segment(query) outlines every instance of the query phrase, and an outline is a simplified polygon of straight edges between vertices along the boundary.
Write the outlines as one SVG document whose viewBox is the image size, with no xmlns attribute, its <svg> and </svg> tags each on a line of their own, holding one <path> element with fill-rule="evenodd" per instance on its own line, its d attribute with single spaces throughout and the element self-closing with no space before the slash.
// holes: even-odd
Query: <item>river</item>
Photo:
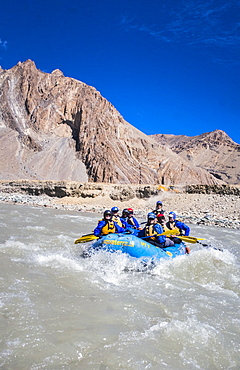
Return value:
<svg viewBox="0 0 240 370">
<path fill-rule="evenodd" d="M 154 269 L 140 272 L 139 262 L 122 254 L 102 252 L 88 258 L 83 258 L 82 253 L 86 245 L 73 242 L 83 234 L 91 232 L 101 215 L 19 205 L 0 204 L 0 228 L 1 312 L 0 327 L 1 333 L 0 356 L 0 368 L 6 370 L 74 369 L 93 370 L 124 370 L 159 369 L 188 370 L 240 369 L 240 301 L 239 297 L 240 231 L 191 225 L 191 236 L 203 237 L 214 246 L 221 247 L 223 251 L 203 247 L 199 244 L 189 244 L 191 254 L 159 262 Z"/>
</svg>

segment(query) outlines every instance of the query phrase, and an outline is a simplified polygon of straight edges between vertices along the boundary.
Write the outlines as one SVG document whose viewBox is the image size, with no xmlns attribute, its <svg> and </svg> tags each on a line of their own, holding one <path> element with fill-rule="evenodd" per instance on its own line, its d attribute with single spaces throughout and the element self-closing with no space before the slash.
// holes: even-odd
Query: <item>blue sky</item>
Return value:
<svg viewBox="0 0 240 370">
<path fill-rule="evenodd" d="M 240 1 L 204 0 L 89 0 L 43 0 L 39 1 L 21 0 L 8 0 L 1 3 L 0 18 L 0 64 L 5 70 L 13 67 L 17 62 L 32 59 L 40 70 L 48 72 L 58 68 L 67 76 L 75 78 L 95 87 L 104 97 L 110 101 L 128 122 L 147 134 L 161 133 L 192 136 L 219 129 L 224 130 L 235 142 L 240 143 L 240 15 Z"/>
</svg>

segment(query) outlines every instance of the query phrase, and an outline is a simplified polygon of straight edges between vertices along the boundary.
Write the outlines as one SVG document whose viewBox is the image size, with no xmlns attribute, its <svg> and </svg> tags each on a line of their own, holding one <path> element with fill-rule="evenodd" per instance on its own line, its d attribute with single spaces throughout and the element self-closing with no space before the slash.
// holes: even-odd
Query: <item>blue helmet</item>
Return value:
<svg viewBox="0 0 240 370">
<path fill-rule="evenodd" d="M 148 213 L 148 214 L 147 218 L 150 219 L 155 219 L 156 217 L 156 215 L 152 212 Z"/>
<path fill-rule="evenodd" d="M 118 212 L 119 211 L 118 207 L 112 207 L 111 210 L 111 212 Z"/>
<path fill-rule="evenodd" d="M 168 216 L 172 218 L 173 218 L 174 222 L 176 219 L 176 213 L 172 212 L 170 212 Z"/>
<path fill-rule="evenodd" d="M 111 216 L 112 218 L 112 214 L 110 210 L 105 210 L 103 215 L 105 220 L 106 216 Z"/>
<path fill-rule="evenodd" d="M 162 202 L 161 201 L 157 201 L 156 204 L 157 205 L 162 205 Z"/>
</svg>

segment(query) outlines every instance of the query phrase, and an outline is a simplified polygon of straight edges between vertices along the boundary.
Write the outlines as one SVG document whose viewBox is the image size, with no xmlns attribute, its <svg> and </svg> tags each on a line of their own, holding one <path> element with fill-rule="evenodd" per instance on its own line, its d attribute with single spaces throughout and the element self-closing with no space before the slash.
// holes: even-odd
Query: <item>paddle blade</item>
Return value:
<svg viewBox="0 0 240 370">
<path fill-rule="evenodd" d="M 185 236 L 175 236 L 185 242 L 192 243 L 196 243 L 198 242 L 197 238 Z"/>
<path fill-rule="evenodd" d="M 206 239 L 195 238 L 197 237 L 186 236 L 182 235 L 184 236 L 175 236 L 178 238 L 186 242 L 191 243 L 198 243 L 198 240 L 204 240 Z"/>
<path fill-rule="evenodd" d="M 179 230 L 175 229 L 171 230 L 168 230 L 160 234 L 156 234 L 152 236 L 141 237 L 143 238 L 141 239 L 148 239 L 154 236 L 169 235 L 171 236 L 172 235 L 178 234 L 179 232 Z"/>
<path fill-rule="evenodd" d="M 179 230 L 178 229 L 174 229 L 172 230 L 167 230 L 161 234 L 158 235 L 174 235 L 179 233 Z"/>
<path fill-rule="evenodd" d="M 94 240 L 98 240 L 96 239 L 100 238 L 92 234 L 88 234 L 90 235 L 85 235 L 76 240 L 75 240 L 74 244 L 83 243 L 89 242 Z"/>
</svg>

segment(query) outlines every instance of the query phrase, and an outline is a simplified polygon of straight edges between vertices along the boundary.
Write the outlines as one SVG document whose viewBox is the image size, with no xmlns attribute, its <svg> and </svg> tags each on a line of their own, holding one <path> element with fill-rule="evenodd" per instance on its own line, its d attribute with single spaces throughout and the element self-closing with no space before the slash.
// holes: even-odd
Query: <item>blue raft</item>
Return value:
<svg viewBox="0 0 240 370">
<path fill-rule="evenodd" d="M 95 242 L 92 245 L 90 249 L 93 251 L 96 250 L 105 250 L 111 252 L 121 251 L 123 253 L 130 255 L 131 257 L 155 260 L 174 258 L 180 255 L 184 255 L 186 252 L 186 247 L 184 243 L 176 244 L 174 246 L 165 248 L 160 248 L 151 244 L 148 242 L 134 235 L 130 234 L 125 234 L 120 233 L 116 234 L 109 234 L 100 238 Z"/>
</svg>

